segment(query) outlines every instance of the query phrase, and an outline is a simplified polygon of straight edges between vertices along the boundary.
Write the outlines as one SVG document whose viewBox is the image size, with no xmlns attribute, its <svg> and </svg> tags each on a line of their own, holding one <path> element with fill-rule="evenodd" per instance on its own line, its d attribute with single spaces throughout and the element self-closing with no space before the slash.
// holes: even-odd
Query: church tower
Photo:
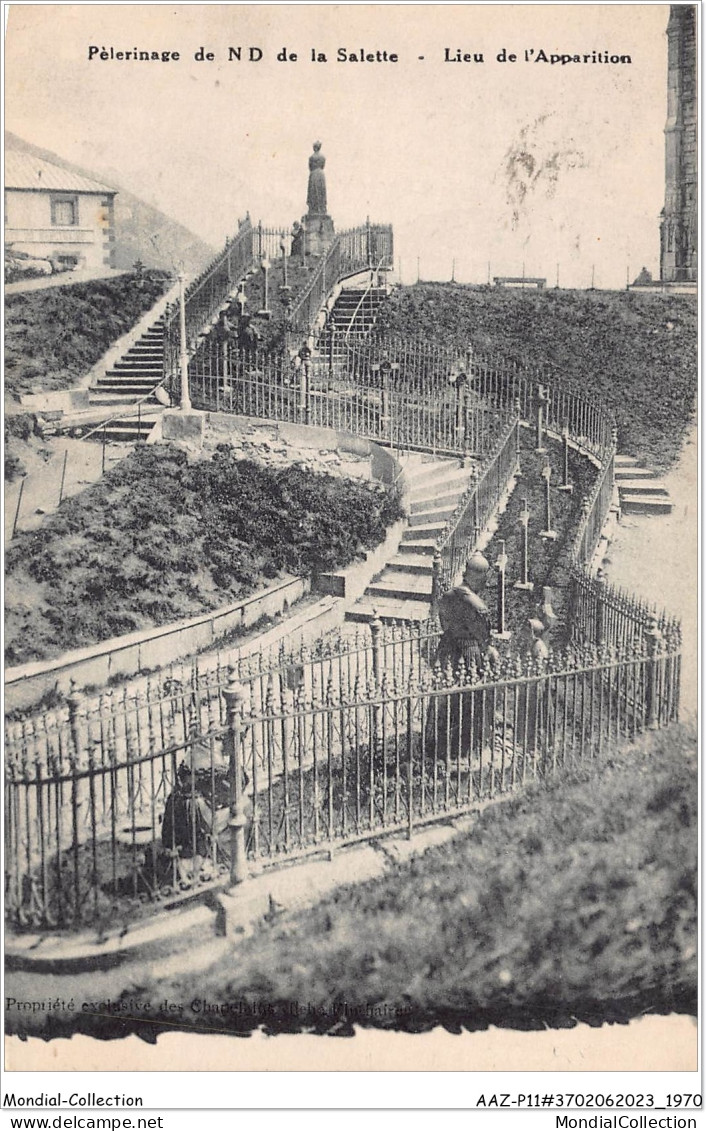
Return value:
<svg viewBox="0 0 706 1131">
<path fill-rule="evenodd" d="M 697 143 L 696 6 L 675 4 L 671 8 L 667 30 L 668 42 L 668 103 L 665 136 L 666 181 L 664 206 L 661 216 L 661 239 L 660 274 L 662 282 L 697 281 L 698 192 L 697 175 Z"/>
</svg>

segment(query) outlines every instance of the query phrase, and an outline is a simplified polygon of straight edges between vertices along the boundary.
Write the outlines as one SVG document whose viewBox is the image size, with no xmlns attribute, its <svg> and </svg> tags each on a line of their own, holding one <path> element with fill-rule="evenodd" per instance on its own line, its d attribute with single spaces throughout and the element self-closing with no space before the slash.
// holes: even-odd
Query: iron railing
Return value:
<svg viewBox="0 0 706 1131">
<path fill-rule="evenodd" d="M 518 416 L 507 426 L 494 451 L 479 471 L 437 540 L 437 549 L 434 561 L 433 592 L 434 600 L 457 582 L 472 551 L 477 545 L 481 532 L 486 529 L 504 494 L 508 493 L 517 470 L 520 438 L 520 421 Z"/>
<path fill-rule="evenodd" d="M 193 355 L 201 335 L 226 301 L 237 283 L 252 266 L 254 254 L 254 231 L 249 217 L 239 223 L 239 230 L 233 239 L 227 241 L 224 249 L 186 289 L 185 300 L 186 343 L 188 356 Z M 174 400 L 178 386 L 180 343 L 179 308 L 178 303 L 166 308 L 164 319 L 164 377 Z"/>
<path fill-rule="evenodd" d="M 393 267 L 393 234 L 391 225 L 373 225 L 369 223 L 363 226 L 341 232 L 321 258 L 308 285 L 294 303 L 289 313 L 286 339 L 286 347 L 290 353 L 295 350 L 311 335 L 317 318 L 326 300 L 336 284 L 347 277 L 378 265 L 385 269 Z"/>
<path fill-rule="evenodd" d="M 259 263 L 268 258 L 273 264 L 284 255 L 290 258 L 292 251 L 292 234 L 290 229 L 266 227 L 260 221 L 254 231 L 254 251 Z"/>
<path fill-rule="evenodd" d="M 507 422 L 508 413 L 471 398 L 461 403 L 456 387 L 445 382 L 433 397 L 421 379 L 415 380 L 412 374 L 385 376 L 377 365 L 365 371 L 360 367 L 353 377 L 339 370 L 333 373 L 325 358 L 314 358 L 306 362 L 292 361 L 282 355 L 261 353 L 245 354 L 234 351 L 227 353 L 220 344 L 203 345 L 189 367 L 190 402 L 199 409 L 313 425 L 351 432 L 400 450 L 414 450 L 479 458 L 487 456 Z"/>
<path fill-rule="evenodd" d="M 575 539 L 568 616 L 569 650 L 541 659 L 508 653 L 495 668 L 441 664 L 437 626 L 383 628 L 373 620 L 369 640 L 356 638 L 244 662 L 226 677 L 223 666 L 171 670 L 87 700 L 72 694 L 66 708 L 7 725 L 6 738 L 5 842 L 8 916 L 24 929 L 116 923 L 286 859 L 462 812 L 562 767 L 599 756 L 605 746 L 667 724 L 679 717 L 680 633 L 678 624 L 592 578 L 586 569 L 612 498 L 615 437 L 611 417 L 573 394 L 555 392 L 512 368 L 413 343 L 389 342 L 352 351 L 349 368 L 333 369 L 319 358 L 298 366 L 276 359 L 201 351 L 189 374 L 193 400 L 203 407 L 344 428 L 390 443 L 463 456 L 472 448 L 487 462 L 439 540 L 438 576 L 447 585 L 514 474 L 519 446 L 519 414 L 528 416 L 541 448 L 547 430 L 569 430 L 573 446 L 599 466 Z"/>
<path fill-rule="evenodd" d="M 151 682 L 141 694 L 106 693 L 93 711 L 74 695 L 65 711 L 20 725 L 8 736 L 5 803 L 6 910 L 18 928 L 75 928 L 83 924 L 114 925 L 280 861 L 459 813 L 571 765 L 598 757 L 605 748 L 678 718 L 680 659 L 677 645 L 653 633 L 623 652 L 587 645 L 539 662 L 529 656 L 508 657 L 498 668 L 442 667 L 435 659 L 436 632 L 425 630 L 381 643 L 381 627 L 374 622 L 369 647 L 334 650 L 313 660 L 304 672 L 286 665 L 243 682 L 234 670 L 225 688 L 213 679 Z"/>
</svg>

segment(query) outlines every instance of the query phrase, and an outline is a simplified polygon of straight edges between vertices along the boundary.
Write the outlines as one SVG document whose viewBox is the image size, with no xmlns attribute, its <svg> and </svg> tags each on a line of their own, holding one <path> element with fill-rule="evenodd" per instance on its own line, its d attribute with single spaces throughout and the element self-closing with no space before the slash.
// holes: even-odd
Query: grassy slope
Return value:
<svg viewBox="0 0 706 1131">
<path fill-rule="evenodd" d="M 142 281 L 132 274 L 60 287 L 5 296 L 5 392 L 13 394 L 66 389 L 74 385 L 103 355 L 109 347 L 125 333 L 149 310 L 168 287 L 168 278 L 163 272 L 148 272 Z"/>
<path fill-rule="evenodd" d="M 277 472 L 234 458 L 226 444 L 211 459 L 189 464 L 185 454 L 167 445 L 142 446 L 81 494 L 69 499 L 35 531 L 19 534 L 6 554 L 6 659 L 11 665 L 56 654 L 113 636 L 191 616 L 233 601 L 283 573 L 305 575 L 349 564 L 360 549 L 375 546 L 400 513 L 397 495 L 389 489 L 292 468 Z"/>
<path fill-rule="evenodd" d="M 426 283 L 397 289 L 379 321 L 380 332 L 416 334 L 426 339 L 470 344 L 482 355 L 496 354 L 530 370 L 544 370 L 553 384 L 564 383 L 585 390 L 612 408 L 618 420 L 621 451 L 640 456 L 657 468 L 667 467 L 677 456 L 683 434 L 694 411 L 697 380 L 697 300 L 688 296 L 620 292 L 553 290 L 523 293 L 485 288 Z"/>
<path fill-rule="evenodd" d="M 123 997 L 156 1003 L 168 999 L 185 1007 L 170 1023 L 246 1032 L 262 1022 L 248 1007 L 228 1009 L 228 1003 L 262 1003 L 270 1030 L 351 1031 L 334 1003 L 377 1009 L 363 1024 L 419 1030 L 441 1023 L 453 1030 L 500 1025 L 527 1028 L 627 1020 L 644 1012 L 696 1012 L 696 969 L 697 735 L 678 727 L 646 737 L 640 745 L 546 785 L 538 784 L 481 812 L 471 831 L 400 866 L 382 879 L 343 889 L 314 908 L 265 925 L 236 949 L 231 968 L 214 967 L 200 974 L 138 982 L 125 988 Z M 160 1027 L 64 1015 L 49 1018 L 54 1033 L 80 1028 L 104 1036 L 136 1031 L 153 1040 Z M 196 997 L 226 1007 L 205 1017 L 190 1012 L 189 1003 Z M 312 1003 L 316 1012 L 292 1017 L 289 1002 Z M 29 1023 L 48 1036 L 46 1017 Z"/>
</svg>

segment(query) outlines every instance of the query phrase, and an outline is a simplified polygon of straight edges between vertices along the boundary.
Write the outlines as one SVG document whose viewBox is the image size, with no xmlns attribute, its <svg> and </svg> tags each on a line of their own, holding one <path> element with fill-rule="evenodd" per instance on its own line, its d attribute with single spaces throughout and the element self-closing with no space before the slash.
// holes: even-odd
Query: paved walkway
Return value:
<svg viewBox="0 0 706 1131">
<path fill-rule="evenodd" d="M 609 580 L 638 594 L 681 619 L 683 636 L 682 697 L 683 718 L 695 717 L 697 707 L 698 681 L 698 461 L 697 431 L 695 425 L 688 435 L 679 461 L 663 480 L 674 501 L 673 513 L 666 515 L 625 515 L 617 529 L 617 534 L 607 550 L 604 567 Z"/>
</svg>

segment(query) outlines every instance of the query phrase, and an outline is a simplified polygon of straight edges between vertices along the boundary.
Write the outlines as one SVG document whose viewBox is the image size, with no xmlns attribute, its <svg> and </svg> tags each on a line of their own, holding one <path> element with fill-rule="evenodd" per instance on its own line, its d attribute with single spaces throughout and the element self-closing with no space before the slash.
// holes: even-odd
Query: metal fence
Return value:
<svg viewBox="0 0 706 1131">
<path fill-rule="evenodd" d="M 520 421 L 518 416 L 506 427 L 495 450 L 460 501 L 455 513 L 447 523 L 437 545 L 437 551 L 434 562 L 434 597 L 450 589 L 459 577 L 472 550 L 476 547 L 480 535 L 487 525 L 505 493 L 509 491 L 514 476 L 518 468 L 520 444 Z"/>
<path fill-rule="evenodd" d="M 281 354 L 229 352 L 217 343 L 205 343 L 188 367 L 191 404 L 200 409 L 307 424 L 348 431 L 380 442 L 398 450 L 416 450 L 442 454 L 482 457 L 488 454 L 507 425 L 510 416 L 503 408 L 489 405 L 476 396 L 461 395 L 455 385 L 443 380 L 435 390 L 408 369 L 403 374 L 382 372 L 379 363 L 366 369 L 359 364 L 351 374 L 342 367 L 332 370 L 325 358 L 291 361 Z"/>
<path fill-rule="evenodd" d="M 70 928 L 126 921 L 267 865 L 458 812 L 599 754 L 605 746 L 669 723 L 679 717 L 680 633 L 678 624 L 589 576 L 587 568 L 612 499 L 615 434 L 611 417 L 575 394 L 547 389 L 537 377 L 457 351 L 389 341 L 355 349 L 339 368 L 320 358 L 294 365 L 284 359 L 202 350 L 190 367 L 191 397 L 200 407 L 346 429 L 397 446 L 464 456 L 471 451 L 484 460 L 478 476 L 439 538 L 435 584 L 449 584 L 514 474 L 519 448 L 519 415 L 530 421 L 541 449 L 548 430 L 567 431 L 575 448 L 598 464 L 599 472 L 575 537 L 568 619 L 570 647 L 543 660 L 507 653 L 495 667 L 441 665 L 437 626 L 371 626 L 369 638 L 340 639 L 268 658 L 249 659 L 227 675 L 222 667 L 175 669 L 87 700 L 73 694 L 67 706 L 6 727 L 5 848 L 8 916 L 20 928 Z"/>
<path fill-rule="evenodd" d="M 577 643 L 594 642 L 600 646 L 622 649 L 643 646 L 649 635 L 658 637 L 671 652 L 681 648 L 681 629 L 679 621 L 645 602 L 612 585 L 601 577 L 595 577 L 574 565 L 571 571 L 569 586 L 570 623 L 572 639 Z"/>
<path fill-rule="evenodd" d="M 461 812 L 566 766 L 599 756 L 605 746 L 667 724 L 678 717 L 680 659 L 677 644 L 653 633 L 623 652 L 588 644 L 539 662 L 528 656 L 507 656 L 497 668 L 443 667 L 436 661 L 438 631 L 432 626 L 384 629 L 374 621 L 368 642 L 338 643 L 310 658 L 301 653 L 248 677 L 233 669 L 225 686 L 220 672 L 178 680 L 149 681 L 141 694 L 106 693 L 91 705 L 74 696 L 65 710 L 11 728 L 8 734 L 5 804 L 6 911 L 19 928 L 115 924 L 178 902 L 193 893 L 291 858 Z"/>
<path fill-rule="evenodd" d="M 290 258 L 292 251 L 292 234 L 290 230 L 285 228 L 274 228 L 266 227 L 260 222 L 254 232 L 254 243 L 255 253 L 260 263 L 266 259 L 273 262 L 285 255 Z"/>
</svg>

